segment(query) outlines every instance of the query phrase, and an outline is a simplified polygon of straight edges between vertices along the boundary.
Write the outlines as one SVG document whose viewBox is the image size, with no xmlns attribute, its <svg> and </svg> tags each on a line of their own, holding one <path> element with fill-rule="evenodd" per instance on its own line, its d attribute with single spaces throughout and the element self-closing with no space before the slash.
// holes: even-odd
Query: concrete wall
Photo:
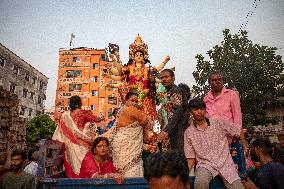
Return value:
<svg viewBox="0 0 284 189">
<path fill-rule="evenodd" d="M 0 151 L 6 151 L 6 149 L 9 145 L 12 148 L 17 148 L 22 149 L 26 148 L 26 127 L 27 119 L 23 118 L 22 119 L 19 115 L 18 109 L 19 103 L 18 96 L 0 87 L 0 120 L 1 118 L 0 125 Z"/>
</svg>

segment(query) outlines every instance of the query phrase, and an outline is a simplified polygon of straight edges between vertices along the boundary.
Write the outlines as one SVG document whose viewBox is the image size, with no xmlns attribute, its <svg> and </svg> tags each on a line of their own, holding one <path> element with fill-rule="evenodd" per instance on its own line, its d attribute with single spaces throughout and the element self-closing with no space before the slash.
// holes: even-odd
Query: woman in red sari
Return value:
<svg viewBox="0 0 284 189">
<path fill-rule="evenodd" d="M 109 142 L 107 138 L 103 137 L 99 137 L 94 140 L 92 151 L 92 156 L 91 154 L 87 154 L 83 162 L 83 166 L 81 168 L 81 173 L 85 175 L 89 178 L 108 178 L 115 179 L 117 183 L 121 184 L 122 183 L 123 183 L 124 178 L 122 174 L 116 173 L 116 169 L 113 164 L 111 157 L 109 155 Z"/>
<path fill-rule="evenodd" d="M 83 171 L 88 163 L 88 157 L 92 156 L 91 151 L 92 144 L 95 136 L 90 133 L 90 125 L 95 122 L 101 122 L 100 118 L 96 117 L 89 111 L 81 109 L 82 103 L 80 96 L 71 96 L 69 103 L 70 110 L 63 113 L 59 123 L 53 136 L 53 140 L 57 141 L 62 143 L 63 157 L 67 177 L 72 178 L 88 178 L 91 176 L 85 171 Z"/>
</svg>

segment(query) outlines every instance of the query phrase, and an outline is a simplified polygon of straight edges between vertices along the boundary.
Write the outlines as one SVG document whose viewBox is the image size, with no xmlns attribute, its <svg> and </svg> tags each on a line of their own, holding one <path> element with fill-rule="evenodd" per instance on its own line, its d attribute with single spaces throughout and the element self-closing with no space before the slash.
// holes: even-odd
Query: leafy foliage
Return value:
<svg viewBox="0 0 284 189">
<path fill-rule="evenodd" d="M 224 39 L 219 46 L 217 45 L 207 52 L 211 61 L 205 60 L 204 56 L 200 54 L 196 55 L 197 64 L 196 69 L 193 73 L 196 83 L 193 87 L 194 92 L 200 97 L 204 97 L 209 90 L 208 80 L 209 74 L 213 71 L 221 71 L 224 77 L 224 83 L 229 88 L 236 88 L 240 94 L 241 104 L 244 126 L 264 124 L 277 121 L 275 118 L 267 118 L 265 115 L 268 108 L 280 105 L 279 98 L 282 92 L 283 97 L 283 85 L 284 81 L 283 74 L 284 65 L 280 55 L 276 55 L 277 47 L 271 47 L 254 44 L 248 38 L 246 31 L 241 31 L 241 34 L 231 35 L 229 29 L 225 29 L 223 32 Z"/>
<path fill-rule="evenodd" d="M 56 124 L 55 123 L 51 118 L 46 115 L 42 114 L 31 119 L 27 124 L 26 136 L 27 140 L 28 143 L 33 144 L 37 139 L 52 136 L 56 128 Z"/>
</svg>

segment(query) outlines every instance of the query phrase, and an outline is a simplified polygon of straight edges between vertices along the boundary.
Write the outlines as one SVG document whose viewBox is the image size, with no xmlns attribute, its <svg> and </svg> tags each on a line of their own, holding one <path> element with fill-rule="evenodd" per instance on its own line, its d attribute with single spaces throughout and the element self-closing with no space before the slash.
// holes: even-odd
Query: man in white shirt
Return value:
<svg viewBox="0 0 284 189">
<path fill-rule="evenodd" d="M 39 151 L 37 151 L 33 153 L 31 159 L 32 161 L 25 167 L 24 171 L 27 173 L 29 173 L 33 175 L 33 176 L 37 176 L 38 165 Z"/>
</svg>

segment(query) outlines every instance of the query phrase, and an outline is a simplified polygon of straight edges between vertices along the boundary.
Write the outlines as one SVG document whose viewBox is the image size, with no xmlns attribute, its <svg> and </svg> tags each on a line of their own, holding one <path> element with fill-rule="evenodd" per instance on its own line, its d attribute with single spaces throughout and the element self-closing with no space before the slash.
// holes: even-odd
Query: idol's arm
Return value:
<svg viewBox="0 0 284 189">
<path fill-rule="evenodd" d="M 121 81 L 122 79 L 122 77 L 121 76 L 111 75 L 110 74 L 110 79 L 114 80 L 115 81 Z"/>
<path fill-rule="evenodd" d="M 114 75 L 119 76 L 120 74 L 120 72 L 118 71 L 119 70 L 113 67 L 112 67 L 109 69 L 111 74 Z"/>
<path fill-rule="evenodd" d="M 158 72 L 162 70 L 170 59 L 170 56 L 167 56 L 163 62 L 158 66 L 156 68 Z"/>
<path fill-rule="evenodd" d="M 119 60 L 118 56 L 113 54 L 110 54 L 109 56 L 113 62 L 113 65 L 118 72 L 119 74 L 114 74 L 116 75 L 120 75 L 121 71 L 122 73 L 122 65 Z"/>
</svg>

